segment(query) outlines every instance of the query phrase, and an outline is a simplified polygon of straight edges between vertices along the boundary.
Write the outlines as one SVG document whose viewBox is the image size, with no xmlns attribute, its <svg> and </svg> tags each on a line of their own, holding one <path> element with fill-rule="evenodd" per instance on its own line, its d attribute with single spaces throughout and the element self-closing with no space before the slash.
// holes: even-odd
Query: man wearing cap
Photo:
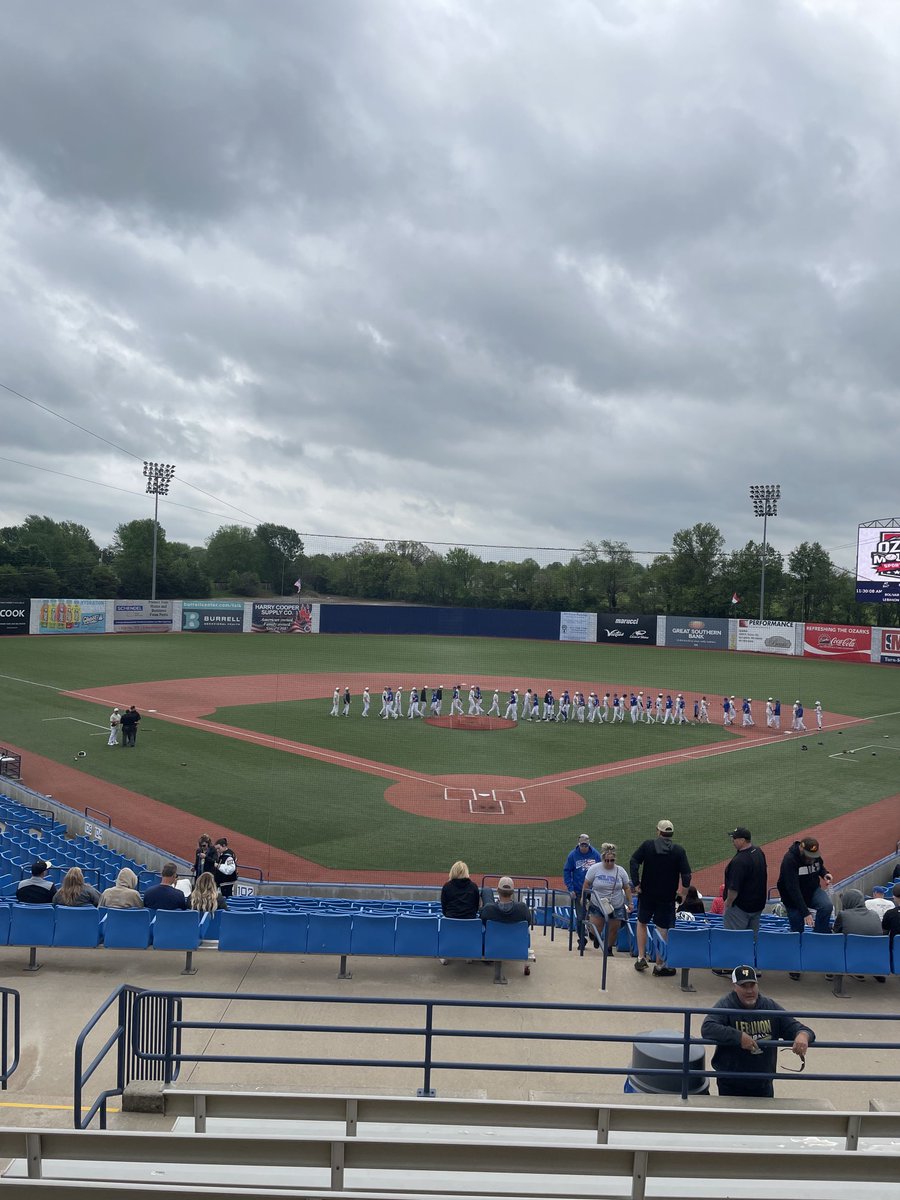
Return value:
<svg viewBox="0 0 900 1200">
<path fill-rule="evenodd" d="M 757 973 L 753 966 L 741 965 L 730 974 L 735 989 L 719 1000 L 701 1024 L 701 1038 L 717 1043 L 712 1059 L 712 1068 L 716 1073 L 719 1096 L 749 1096 L 770 1098 L 774 1096 L 773 1080 L 777 1069 L 777 1045 L 767 1043 L 790 1040 L 792 1052 L 804 1060 L 809 1047 L 815 1040 L 814 1032 L 785 1011 L 777 1002 L 759 994 Z M 736 1078 L 738 1073 L 752 1073 L 753 1078 Z"/>
<path fill-rule="evenodd" d="M 725 885 L 723 924 L 725 928 L 738 930 L 751 929 L 758 936 L 760 920 L 767 898 L 767 863 L 763 851 L 752 843 L 750 829 L 739 826 L 729 833 L 734 845 L 735 854 L 726 867 L 724 879 Z"/>
<path fill-rule="evenodd" d="M 16 888 L 15 898 L 18 903 L 36 904 L 51 903 L 57 890 L 56 886 L 50 879 L 46 878 L 46 872 L 50 864 L 39 859 L 32 863 L 30 877 L 19 882 Z"/>
<path fill-rule="evenodd" d="M 671 820 L 661 819 L 657 825 L 657 837 L 643 842 L 632 855 L 630 862 L 630 874 L 633 890 L 638 898 L 637 921 L 637 955 L 635 970 L 642 972 L 647 970 L 646 947 L 648 924 L 652 921 L 663 941 L 667 941 L 667 933 L 675 921 L 675 902 L 679 884 L 685 889 L 690 885 L 692 874 L 684 847 L 672 841 L 674 830 Z M 675 969 L 657 964 L 652 972 L 656 976 L 675 976 Z"/>
<path fill-rule="evenodd" d="M 531 922 L 531 911 L 525 903 L 514 899 L 515 885 L 511 877 L 504 876 L 499 879 L 497 886 L 497 892 L 498 898 L 496 902 L 489 902 L 482 907 L 479 914 L 483 922 L 492 921 L 511 924 L 526 921 Z"/>
<path fill-rule="evenodd" d="M 821 884 L 829 885 L 832 881 L 832 875 L 828 872 L 820 855 L 818 839 L 812 835 L 793 843 L 783 858 L 777 885 L 781 899 L 784 904 L 791 929 L 795 932 L 802 932 L 804 925 L 819 933 L 830 933 L 830 921 L 834 905 Z"/>
<path fill-rule="evenodd" d="M 582 896 L 585 878 L 589 869 L 601 861 L 601 855 L 591 844 L 589 835 L 581 832 L 576 846 L 568 855 L 564 865 L 563 877 L 565 886 L 569 892 L 577 929 L 579 950 L 583 950 L 586 944 L 585 911 Z"/>
</svg>

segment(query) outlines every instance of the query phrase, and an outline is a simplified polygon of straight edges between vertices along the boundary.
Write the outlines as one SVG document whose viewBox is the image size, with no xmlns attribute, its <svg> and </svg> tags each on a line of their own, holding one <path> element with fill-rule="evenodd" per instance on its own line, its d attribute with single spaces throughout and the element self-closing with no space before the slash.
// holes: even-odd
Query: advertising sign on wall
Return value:
<svg viewBox="0 0 900 1200">
<path fill-rule="evenodd" d="M 665 646 L 704 649 L 728 649 L 728 618 L 705 618 L 670 616 L 665 619 Z"/>
<path fill-rule="evenodd" d="M 857 602 L 895 602 L 900 600 L 900 525 L 896 521 L 882 524 L 863 525 L 858 528 L 857 561 Z"/>
<path fill-rule="evenodd" d="M 42 634 L 101 634 L 107 632 L 106 619 L 107 600 L 85 599 L 78 600 L 41 598 L 32 601 L 32 611 L 36 613 L 35 633 Z"/>
<path fill-rule="evenodd" d="M 884 664 L 900 665 L 900 629 L 881 629 L 880 634 L 879 661 Z"/>
<path fill-rule="evenodd" d="M 597 639 L 597 614 L 584 612 L 560 612 L 560 627 L 559 640 L 564 641 L 574 641 L 594 643 Z"/>
<path fill-rule="evenodd" d="M 173 628 L 173 602 L 169 600 L 115 600 L 113 608 L 113 632 L 119 633 L 126 632 L 142 633 L 159 632 L 171 632 Z"/>
<path fill-rule="evenodd" d="M 244 605 L 243 601 L 194 601 L 184 600 L 182 606 L 182 630 L 186 632 L 211 632 L 240 633 L 243 629 Z"/>
<path fill-rule="evenodd" d="M 597 619 L 597 641 L 602 642 L 653 645 L 657 644 L 657 616 L 605 613 L 599 613 Z"/>
<path fill-rule="evenodd" d="M 870 662 L 871 656 L 871 627 L 807 623 L 804 630 L 803 657 L 816 657 L 842 661 Z"/>
<path fill-rule="evenodd" d="M 787 655 L 793 655 L 797 648 L 797 629 L 794 622 L 741 619 L 733 622 L 734 641 L 729 647 L 735 650 Z"/>
<path fill-rule="evenodd" d="M 255 633 L 285 633 L 302 631 L 296 628 L 300 620 L 300 608 L 309 609 L 309 605 L 300 605 L 296 602 L 273 602 L 253 601 L 252 606 L 252 616 L 251 631 Z M 309 615 L 307 611 L 306 616 L 307 622 Z"/>
<path fill-rule="evenodd" d="M 7 635 L 27 634 L 29 630 L 29 622 L 30 602 L 26 600 L 8 600 L 0 599 L 0 636 Z"/>
</svg>

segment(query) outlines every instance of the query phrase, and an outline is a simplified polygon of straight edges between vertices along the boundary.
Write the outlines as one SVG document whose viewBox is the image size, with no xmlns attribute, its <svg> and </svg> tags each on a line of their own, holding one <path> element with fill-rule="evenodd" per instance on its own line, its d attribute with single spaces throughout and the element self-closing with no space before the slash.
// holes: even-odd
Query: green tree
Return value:
<svg viewBox="0 0 900 1200">
<path fill-rule="evenodd" d="M 722 555 L 724 539 L 719 529 L 711 523 L 706 522 L 675 532 L 668 567 L 670 589 L 669 602 L 674 606 L 665 610 L 691 615 L 713 616 L 727 614 L 731 596 L 723 594 L 724 584 L 721 577 Z"/>
<path fill-rule="evenodd" d="M 832 620 L 832 602 L 835 591 L 835 573 L 833 564 L 827 551 L 817 542 L 803 542 L 788 556 L 788 571 L 790 576 L 789 609 L 789 619 L 800 620 Z"/>
<path fill-rule="evenodd" d="M 246 572 L 260 575 L 264 553 L 264 547 L 253 531 L 245 526 L 231 525 L 219 527 L 207 540 L 205 565 L 208 576 L 219 589 L 227 588 L 229 578 L 232 573 L 242 574 Z"/>
<path fill-rule="evenodd" d="M 303 555 L 304 545 L 298 533 L 287 526 L 270 523 L 262 523 L 256 527 L 254 534 L 262 546 L 261 563 L 260 567 L 262 578 L 273 591 L 278 590 L 281 595 L 285 595 L 285 586 L 292 588 Z"/>
</svg>

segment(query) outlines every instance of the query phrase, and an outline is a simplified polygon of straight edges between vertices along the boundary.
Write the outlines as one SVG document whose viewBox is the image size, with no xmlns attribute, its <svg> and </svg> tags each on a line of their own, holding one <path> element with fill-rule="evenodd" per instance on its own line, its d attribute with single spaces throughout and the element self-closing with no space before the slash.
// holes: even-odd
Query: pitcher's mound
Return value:
<svg viewBox="0 0 900 1200">
<path fill-rule="evenodd" d="M 494 716 L 442 715 L 443 716 L 426 718 L 425 723 L 433 726 L 465 731 L 494 731 L 515 728 L 516 722 Z"/>
</svg>

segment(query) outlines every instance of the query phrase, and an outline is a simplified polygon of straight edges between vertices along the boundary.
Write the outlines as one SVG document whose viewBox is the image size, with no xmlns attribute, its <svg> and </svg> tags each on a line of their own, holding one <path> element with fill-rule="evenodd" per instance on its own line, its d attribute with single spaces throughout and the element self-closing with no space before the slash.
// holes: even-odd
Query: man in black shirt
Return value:
<svg viewBox="0 0 900 1200">
<path fill-rule="evenodd" d="M 895 936 L 900 933 L 900 881 L 893 885 L 892 893 L 894 908 L 885 912 L 882 918 L 882 928 L 883 932 L 890 935 L 892 950 Z"/>
<path fill-rule="evenodd" d="M 767 863 L 763 851 L 752 843 L 750 829 L 738 826 L 730 833 L 736 853 L 725 869 L 725 889 L 723 922 L 724 928 L 737 930 L 752 929 L 758 937 L 760 918 L 767 899 Z"/>
<path fill-rule="evenodd" d="M 146 892 L 144 898 L 144 906 L 148 909 L 180 911 L 187 908 L 187 900 L 185 894 L 176 886 L 178 871 L 175 863 L 169 862 L 164 865 L 161 874 L 161 883 L 150 888 Z"/>
<path fill-rule="evenodd" d="M 51 880 L 46 878 L 46 872 L 50 864 L 42 860 L 34 860 L 31 869 L 31 876 L 20 881 L 17 886 L 15 898 L 18 902 L 33 904 L 51 903 L 54 895 L 57 890 L 56 886 Z"/>
<path fill-rule="evenodd" d="M 632 855 L 630 862 L 630 873 L 633 891 L 638 896 L 637 923 L 637 957 L 634 968 L 640 972 L 647 971 L 646 946 L 649 922 L 653 922 L 661 938 L 666 942 L 668 932 L 675 920 L 675 902 L 679 884 L 685 889 L 690 885 L 692 874 L 684 847 L 672 841 L 674 829 L 671 820 L 663 819 L 657 823 L 657 837 L 643 842 Z M 652 972 L 656 976 L 675 976 L 675 969 L 657 964 Z"/>
<path fill-rule="evenodd" d="M 122 747 L 134 747 L 136 744 L 137 725 L 141 718 L 139 713 L 134 705 L 132 705 L 121 714 L 120 721 L 123 736 Z"/>
</svg>

